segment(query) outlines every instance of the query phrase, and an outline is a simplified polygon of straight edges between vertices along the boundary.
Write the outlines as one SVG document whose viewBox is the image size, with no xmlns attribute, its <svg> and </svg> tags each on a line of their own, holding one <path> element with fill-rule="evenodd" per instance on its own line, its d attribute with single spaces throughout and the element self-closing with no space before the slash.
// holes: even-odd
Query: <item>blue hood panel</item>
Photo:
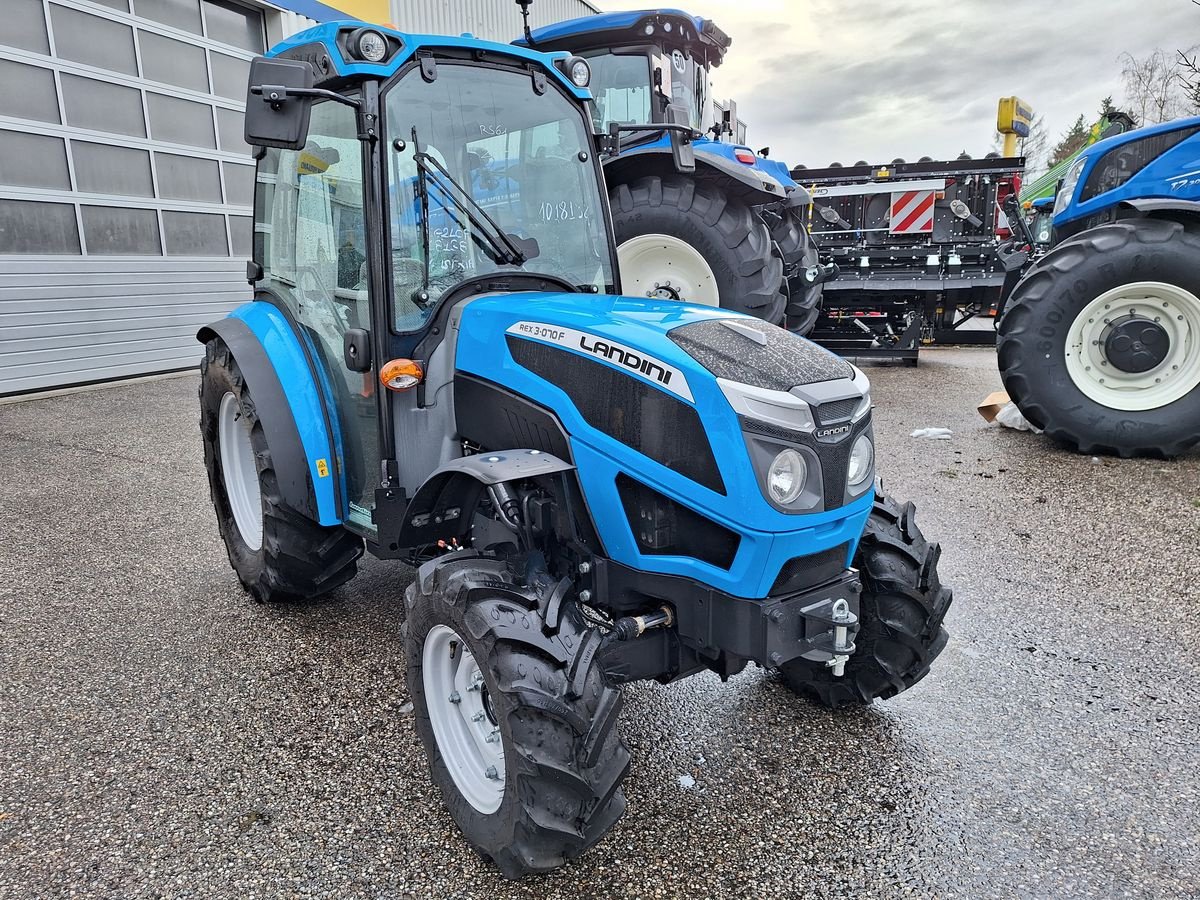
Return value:
<svg viewBox="0 0 1200 900">
<path fill-rule="evenodd" d="M 751 462 L 738 418 L 712 375 L 667 336 L 673 328 L 719 319 L 750 318 L 723 310 L 664 301 L 584 294 L 518 293 L 477 298 L 463 309 L 456 353 L 458 369 L 498 384 L 552 411 L 566 429 L 586 501 L 606 550 L 614 560 L 643 570 L 687 576 L 740 597 L 765 598 L 784 563 L 793 558 L 846 544 L 848 565 L 871 508 L 873 492 L 839 509 L 805 515 L 789 515 L 773 509 L 764 498 Z M 610 367 L 697 410 L 725 487 L 724 494 L 702 485 L 589 425 L 566 391 L 517 363 L 508 346 L 518 340 L 548 345 Z M 623 472 L 740 535 L 739 552 L 728 570 L 686 557 L 641 554 L 634 539 L 616 487 L 616 478 Z"/>
</svg>

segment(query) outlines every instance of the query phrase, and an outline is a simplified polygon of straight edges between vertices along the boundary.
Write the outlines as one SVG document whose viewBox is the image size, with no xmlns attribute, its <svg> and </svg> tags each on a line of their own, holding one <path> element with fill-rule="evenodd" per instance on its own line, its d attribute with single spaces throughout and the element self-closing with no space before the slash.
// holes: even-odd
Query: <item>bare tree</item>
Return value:
<svg viewBox="0 0 1200 900">
<path fill-rule="evenodd" d="M 1178 62 L 1181 70 L 1180 77 L 1183 84 L 1187 104 L 1191 113 L 1200 112 L 1200 64 L 1198 64 L 1198 55 L 1195 48 L 1189 51 L 1178 51 Z"/>
<path fill-rule="evenodd" d="M 1169 57 L 1161 48 L 1145 57 L 1138 58 L 1127 52 L 1120 57 L 1127 104 L 1132 114 L 1143 124 L 1155 124 L 1171 120 L 1182 114 L 1189 104 L 1188 91 L 1188 82 L 1185 77 L 1184 53 Z"/>
<path fill-rule="evenodd" d="M 1036 115 L 1031 122 L 1028 136 L 1021 139 L 1019 143 L 1019 153 L 1026 158 L 1026 173 L 1029 178 L 1035 178 L 1048 168 L 1049 139 L 1045 125 L 1044 118 L 1040 115 Z"/>
</svg>

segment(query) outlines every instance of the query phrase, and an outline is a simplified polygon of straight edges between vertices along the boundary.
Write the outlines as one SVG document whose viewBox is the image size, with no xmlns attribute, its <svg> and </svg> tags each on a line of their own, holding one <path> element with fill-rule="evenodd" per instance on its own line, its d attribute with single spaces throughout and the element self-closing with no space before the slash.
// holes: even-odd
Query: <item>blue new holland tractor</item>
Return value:
<svg viewBox="0 0 1200 900">
<path fill-rule="evenodd" d="M 584 59 L 591 70 L 592 126 L 605 137 L 605 172 L 623 281 L 629 293 L 723 307 L 753 315 L 805 335 L 811 330 L 819 314 L 823 282 L 837 275 L 835 266 L 822 266 L 804 223 L 812 199 L 790 176 L 788 167 L 738 142 L 736 110 L 732 103 L 719 120 L 709 88 L 709 71 L 721 64 L 732 40 L 712 21 L 675 9 L 648 9 L 581 17 L 525 32 L 515 43 L 545 51 L 566 51 Z M 674 165 L 668 136 L 646 125 L 675 126 L 685 130 L 694 152 L 694 170 L 682 171 Z M 517 0 L 526 16 L 530 0 Z"/>
<path fill-rule="evenodd" d="M 1005 389 L 1029 421 L 1078 452 L 1163 456 L 1177 455 L 1200 442 L 1200 118 L 1191 118 L 1126 132 L 1089 146 L 1066 173 L 1054 203 L 1052 248 L 1032 263 L 1006 301 L 999 326 L 998 356 Z M 1030 247 L 1038 245 L 1038 235 L 1028 234 Z"/>
<path fill-rule="evenodd" d="M 510 877 L 554 869 L 594 845 L 623 814 L 630 753 L 618 734 L 623 684 L 637 680 L 673 681 L 708 669 L 727 679 L 752 663 L 774 670 L 799 695 L 833 708 L 890 697 L 921 680 L 948 640 L 941 623 L 952 598 L 937 576 L 938 547 L 921 536 L 911 506 L 877 491 L 868 379 L 856 368 L 784 329 L 734 311 L 622 294 L 611 220 L 589 117 L 586 73 L 570 57 L 466 38 L 434 37 L 339 21 L 294 36 L 251 64 L 245 138 L 257 148 L 253 301 L 199 331 L 205 347 L 200 392 L 202 445 L 220 532 L 241 585 L 260 602 L 315 598 L 351 581 L 363 552 L 418 567 L 406 594 L 403 636 L 416 729 L 445 802 L 467 840 Z"/>
</svg>

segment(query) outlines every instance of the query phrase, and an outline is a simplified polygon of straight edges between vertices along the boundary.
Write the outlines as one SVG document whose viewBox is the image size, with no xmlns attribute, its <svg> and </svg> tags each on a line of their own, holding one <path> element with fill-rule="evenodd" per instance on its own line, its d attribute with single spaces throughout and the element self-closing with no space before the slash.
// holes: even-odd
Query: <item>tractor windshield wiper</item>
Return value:
<svg viewBox="0 0 1200 900">
<path fill-rule="evenodd" d="M 493 260 L 499 264 L 523 265 L 529 257 L 511 236 L 506 233 L 488 213 L 436 159 L 423 150 L 414 127 L 412 133 L 414 148 L 414 161 L 424 178 L 436 186 L 442 194 L 462 210 L 476 230 L 471 236 L 478 235 L 486 239 Z M 426 230 L 428 227 L 428 216 L 426 207 Z"/>
</svg>

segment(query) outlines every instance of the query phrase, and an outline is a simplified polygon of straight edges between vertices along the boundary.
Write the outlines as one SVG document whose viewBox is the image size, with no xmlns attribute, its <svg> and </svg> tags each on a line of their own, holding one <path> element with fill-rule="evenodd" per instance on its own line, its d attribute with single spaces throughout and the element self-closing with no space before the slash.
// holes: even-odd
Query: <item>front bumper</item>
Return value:
<svg viewBox="0 0 1200 900">
<path fill-rule="evenodd" d="M 775 668 L 800 657 L 833 666 L 836 672 L 854 650 L 854 640 L 859 628 L 861 582 L 857 571 L 840 566 L 834 571 L 814 561 L 809 585 L 789 593 L 757 600 L 738 597 L 682 577 L 635 570 L 609 560 L 597 560 L 594 585 L 601 605 L 616 615 L 667 606 L 673 614 L 671 627 L 647 632 L 634 640 L 610 645 L 606 653 L 606 669 L 613 680 L 624 681 L 650 677 L 671 679 L 705 667 L 730 675 L 750 661 Z"/>
</svg>

